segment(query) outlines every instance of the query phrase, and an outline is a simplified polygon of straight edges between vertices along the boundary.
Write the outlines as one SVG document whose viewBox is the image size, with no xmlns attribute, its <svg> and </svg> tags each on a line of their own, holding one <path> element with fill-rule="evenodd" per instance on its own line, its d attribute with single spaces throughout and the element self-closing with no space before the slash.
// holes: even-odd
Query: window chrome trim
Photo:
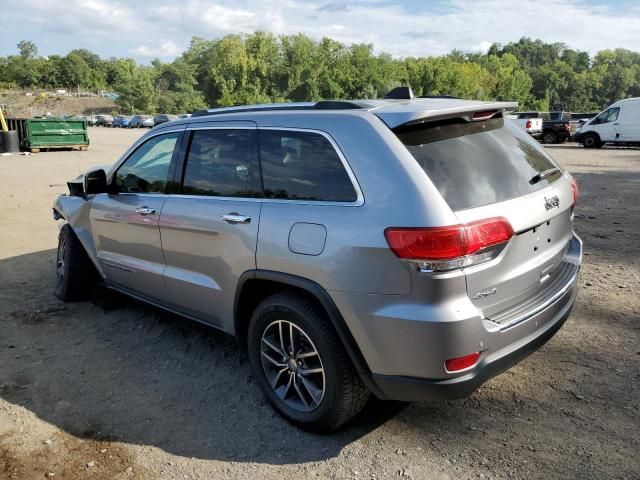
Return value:
<svg viewBox="0 0 640 480">
<path fill-rule="evenodd" d="M 169 194 L 174 198 L 195 198 L 199 199 L 206 198 L 229 201 L 247 201 L 269 203 L 276 203 L 308 205 L 329 206 L 362 206 L 364 203 L 364 197 L 358 181 L 342 151 L 332 137 L 326 132 L 321 130 L 291 127 L 262 127 L 245 125 L 241 126 L 225 125 L 226 126 L 218 125 L 214 126 L 204 126 L 202 127 L 190 126 L 184 131 L 213 130 L 234 130 L 243 129 L 260 131 L 265 130 L 300 132 L 319 134 L 329 141 L 341 162 L 350 180 L 356 194 L 356 200 L 352 202 L 326 201 L 321 201 L 290 199 L 278 199 L 259 197 L 236 197 L 220 196 L 177 194 Z"/>
</svg>

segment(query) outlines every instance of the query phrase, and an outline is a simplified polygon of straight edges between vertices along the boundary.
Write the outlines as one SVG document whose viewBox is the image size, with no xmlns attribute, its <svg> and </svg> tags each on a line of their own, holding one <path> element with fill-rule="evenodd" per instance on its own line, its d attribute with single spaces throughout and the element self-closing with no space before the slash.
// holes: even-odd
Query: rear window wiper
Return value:
<svg viewBox="0 0 640 480">
<path fill-rule="evenodd" d="M 531 185 L 535 184 L 548 177 L 552 175 L 557 173 L 561 173 L 560 169 L 556 167 L 539 172 L 528 181 Z"/>
</svg>

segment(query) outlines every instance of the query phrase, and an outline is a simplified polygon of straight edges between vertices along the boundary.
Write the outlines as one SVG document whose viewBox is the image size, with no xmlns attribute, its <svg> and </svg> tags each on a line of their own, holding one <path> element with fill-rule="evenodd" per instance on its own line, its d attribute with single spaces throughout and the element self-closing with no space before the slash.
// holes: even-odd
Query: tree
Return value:
<svg viewBox="0 0 640 480">
<path fill-rule="evenodd" d="M 521 108 L 543 110 L 560 108 L 577 111 L 599 110 L 619 99 L 640 95 L 640 53 L 622 49 L 600 51 L 594 56 L 561 43 L 549 43 L 524 37 L 516 42 L 491 45 L 487 54 L 471 53 L 455 50 L 444 56 L 397 59 L 386 53 L 377 53 L 371 44 L 345 44 L 327 37 L 317 41 L 303 34 L 276 36 L 270 33 L 258 31 L 252 34 L 228 35 L 215 41 L 193 36 L 189 48 L 170 64 L 154 60 L 151 65 L 141 66 L 129 58 L 103 59 L 87 49 L 74 49 L 64 56 L 39 57 L 36 45 L 28 40 L 18 43 L 19 55 L 0 56 L 0 86 L 4 88 L 50 88 L 60 86 L 94 89 L 110 88 L 121 94 L 119 103 L 126 112 L 151 112 L 160 110 L 167 113 L 189 112 L 207 106 L 222 106 L 255 103 L 349 98 L 360 99 L 380 97 L 397 85 L 411 85 L 416 95 L 452 95 L 468 99 L 518 101 Z"/>
<path fill-rule="evenodd" d="M 31 60 L 37 57 L 38 53 L 38 49 L 34 42 L 22 40 L 17 45 L 19 51 L 19 55 L 25 60 Z"/>
</svg>

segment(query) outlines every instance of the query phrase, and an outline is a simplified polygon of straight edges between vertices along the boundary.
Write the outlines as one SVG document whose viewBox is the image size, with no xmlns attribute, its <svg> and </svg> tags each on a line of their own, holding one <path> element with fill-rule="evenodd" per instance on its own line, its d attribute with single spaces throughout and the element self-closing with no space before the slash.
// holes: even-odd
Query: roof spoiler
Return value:
<svg viewBox="0 0 640 480">
<path fill-rule="evenodd" d="M 439 121 L 454 118 L 461 118 L 470 122 L 475 122 L 489 119 L 499 114 L 505 114 L 516 110 L 518 106 L 518 102 L 468 102 L 468 104 L 446 108 L 426 109 L 413 108 L 411 109 L 406 108 L 393 111 L 375 110 L 372 112 L 384 121 L 390 129 L 394 129 L 403 126 L 407 126 L 430 122 Z"/>
</svg>

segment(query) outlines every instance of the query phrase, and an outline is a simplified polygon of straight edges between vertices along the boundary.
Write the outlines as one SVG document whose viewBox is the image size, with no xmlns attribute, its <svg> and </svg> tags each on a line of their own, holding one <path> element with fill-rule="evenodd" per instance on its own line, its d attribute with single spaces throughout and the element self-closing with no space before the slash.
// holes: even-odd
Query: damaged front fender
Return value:
<svg viewBox="0 0 640 480">
<path fill-rule="evenodd" d="M 104 273 L 97 259 L 95 244 L 91 233 L 90 216 L 91 198 L 87 199 L 81 196 L 65 195 L 61 195 L 54 201 L 53 212 L 54 220 L 62 220 L 70 225 L 77 236 L 101 277 L 105 278 Z"/>
</svg>

